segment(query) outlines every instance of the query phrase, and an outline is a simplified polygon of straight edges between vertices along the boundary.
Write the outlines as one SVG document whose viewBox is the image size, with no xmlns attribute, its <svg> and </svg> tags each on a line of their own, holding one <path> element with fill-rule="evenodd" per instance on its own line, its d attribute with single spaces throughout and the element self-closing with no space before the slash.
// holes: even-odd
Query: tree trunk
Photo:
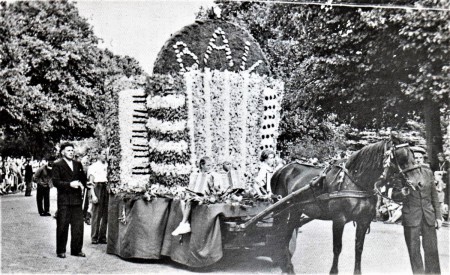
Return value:
<svg viewBox="0 0 450 275">
<path fill-rule="evenodd" d="M 441 128 L 440 119 L 440 108 L 439 104 L 428 98 L 424 100 L 424 115 L 425 121 L 426 141 L 427 147 L 428 159 L 431 165 L 433 171 L 437 170 L 438 164 L 437 154 L 443 150 L 443 136 Z"/>
</svg>

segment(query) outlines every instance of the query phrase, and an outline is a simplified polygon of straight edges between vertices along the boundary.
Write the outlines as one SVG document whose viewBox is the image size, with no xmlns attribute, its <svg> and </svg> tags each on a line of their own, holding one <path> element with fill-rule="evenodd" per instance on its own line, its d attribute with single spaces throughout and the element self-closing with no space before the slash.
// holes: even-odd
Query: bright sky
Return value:
<svg viewBox="0 0 450 275">
<path fill-rule="evenodd" d="M 81 15 L 88 19 L 93 28 L 95 34 L 104 40 L 102 47 L 106 47 L 116 54 L 123 55 L 128 55 L 135 58 L 141 65 L 147 73 L 151 74 L 154 62 L 158 53 L 166 41 L 171 35 L 185 26 L 195 22 L 195 14 L 201 6 L 208 7 L 212 6 L 212 0 L 164 0 L 130 1 L 92 1 L 83 0 L 76 3 Z"/>
</svg>

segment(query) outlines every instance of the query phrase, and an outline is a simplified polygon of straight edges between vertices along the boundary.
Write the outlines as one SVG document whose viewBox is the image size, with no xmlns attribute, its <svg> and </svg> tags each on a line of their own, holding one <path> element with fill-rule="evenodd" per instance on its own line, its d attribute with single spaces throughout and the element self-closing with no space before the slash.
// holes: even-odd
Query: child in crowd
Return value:
<svg viewBox="0 0 450 275">
<path fill-rule="evenodd" d="M 228 161 L 227 161 L 223 163 L 223 169 L 225 173 L 225 179 L 226 183 L 222 187 L 233 189 L 244 189 L 245 185 L 240 181 L 239 176 L 238 167 L 230 162 Z"/>
<path fill-rule="evenodd" d="M 188 188 L 191 191 L 202 194 L 209 194 L 217 188 L 214 184 L 214 175 L 211 170 L 213 165 L 212 160 L 208 157 L 202 157 L 199 162 L 199 172 L 193 172 L 190 176 L 190 180 Z M 177 236 L 183 234 L 191 232 L 191 228 L 189 220 L 190 215 L 191 211 L 191 201 L 184 198 L 180 201 L 181 209 L 183 217 L 182 220 L 178 226 L 172 233 L 173 236 Z"/>
<path fill-rule="evenodd" d="M 260 165 L 258 174 L 255 180 L 256 182 L 256 191 L 258 195 L 262 195 L 265 193 L 272 194 L 271 185 L 271 178 L 274 172 L 275 157 L 275 153 L 270 149 L 266 149 L 262 151 L 260 158 Z"/>
</svg>

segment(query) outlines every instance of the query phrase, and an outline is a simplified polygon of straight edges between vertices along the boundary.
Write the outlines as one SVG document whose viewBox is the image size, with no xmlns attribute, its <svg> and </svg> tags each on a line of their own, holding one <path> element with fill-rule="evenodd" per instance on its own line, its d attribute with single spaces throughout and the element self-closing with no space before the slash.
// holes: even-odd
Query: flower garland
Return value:
<svg viewBox="0 0 450 275">
<path fill-rule="evenodd" d="M 179 154 L 186 153 L 188 150 L 188 144 L 186 141 L 182 140 L 177 142 L 169 141 L 163 141 L 152 138 L 151 138 L 148 143 L 149 150 L 152 151 L 157 151 L 163 153 L 170 152 L 168 151 L 174 152 Z"/>
<path fill-rule="evenodd" d="M 186 100 L 185 95 L 176 94 L 175 95 L 157 96 L 148 96 L 147 101 L 147 108 L 150 109 L 161 109 L 165 108 L 176 109 L 182 107 L 184 107 Z"/>
<path fill-rule="evenodd" d="M 269 104 L 278 106 L 280 99 L 272 97 L 279 92 L 272 79 L 247 72 L 239 74 L 230 72 L 211 71 L 207 69 L 203 72 L 192 70 L 184 74 L 184 91 L 172 88 L 168 95 L 165 85 L 170 82 L 167 78 L 158 86 L 159 92 L 148 90 L 147 104 L 149 117 L 146 124 L 149 137 L 148 143 L 150 163 L 149 168 L 151 172 L 151 182 L 169 186 L 174 184 L 181 185 L 187 185 L 189 175 L 198 158 L 202 156 L 211 156 L 216 165 L 213 169 L 219 172 L 224 161 L 231 160 L 237 164 L 241 179 L 245 182 L 256 176 L 259 163 L 259 155 L 262 149 L 261 145 L 270 144 L 275 149 L 279 120 L 279 107 L 271 108 L 270 120 L 264 120 L 264 107 Z M 263 127 L 263 122 L 272 124 L 269 134 Z M 265 103 L 265 94 L 271 92 L 272 99 Z M 271 136 L 267 141 L 263 141 L 262 135 Z M 138 171 L 146 171 L 145 167 Z"/>
<path fill-rule="evenodd" d="M 206 111 L 204 106 L 206 105 L 205 91 L 203 89 L 204 78 L 203 73 L 199 73 L 195 75 L 194 81 L 190 82 L 191 85 L 194 85 L 190 88 L 193 94 L 192 103 L 192 108 L 193 120 L 189 127 L 194 129 L 195 150 L 195 154 L 197 158 L 199 158 L 207 155 L 207 146 L 205 146 L 207 143 L 206 130 L 207 126 L 206 119 Z M 186 74 L 185 78 L 188 76 Z"/>
<path fill-rule="evenodd" d="M 174 185 L 186 185 L 189 179 L 188 175 L 191 168 L 189 161 L 190 154 L 189 143 L 187 99 L 185 92 L 186 89 L 181 77 L 163 76 L 153 75 L 148 82 L 152 84 L 146 91 L 147 97 L 148 119 L 146 125 L 149 138 L 147 142 L 149 158 L 151 161 L 149 165 L 150 173 L 150 182 L 169 186 Z"/>
<path fill-rule="evenodd" d="M 258 201 L 263 202 L 273 203 L 275 198 L 269 195 L 257 196 L 252 190 L 247 189 L 237 194 L 231 190 L 216 191 L 211 194 L 205 195 L 201 195 L 188 191 L 186 187 L 178 186 L 167 186 L 159 184 L 153 184 L 145 188 L 131 188 L 127 187 L 123 188 L 111 188 L 111 192 L 117 197 L 125 201 L 142 199 L 146 201 L 151 201 L 159 199 L 157 198 L 172 199 L 176 200 L 180 199 L 197 202 L 199 205 L 206 204 L 206 205 L 211 204 L 222 203 L 234 206 L 249 207 L 254 206 Z M 127 223 L 125 207 L 119 220 L 124 223 Z"/>
<path fill-rule="evenodd" d="M 249 96 L 249 77 L 250 77 L 248 73 L 244 73 L 243 76 L 244 79 L 242 89 L 242 102 L 241 106 L 242 120 L 242 127 L 241 125 L 242 131 L 242 139 L 240 143 L 241 147 L 240 153 L 241 151 L 240 167 L 244 167 L 247 168 L 246 164 L 247 150 L 247 133 L 249 129 L 248 129 L 247 125 L 248 115 L 248 111 L 247 104 Z M 241 175 L 240 180 L 244 181 L 245 180 L 243 176 L 244 175 Z"/>
<path fill-rule="evenodd" d="M 164 121 L 151 117 L 147 120 L 147 125 L 146 123 L 147 129 L 148 129 L 152 131 L 157 131 L 163 133 L 170 133 L 179 132 L 185 130 L 186 128 L 187 121 L 185 120 L 173 121 Z"/>
<path fill-rule="evenodd" d="M 195 72 L 193 73 L 189 73 L 185 74 L 186 84 L 187 108 L 188 106 L 188 118 L 187 122 L 189 131 L 190 151 L 191 152 L 190 161 L 191 165 L 195 165 L 197 158 L 195 147 L 195 134 L 194 127 L 193 94 L 193 89 L 194 85 L 193 83 L 194 79 L 198 79 L 198 78 Z"/>
<path fill-rule="evenodd" d="M 212 140 L 211 123 L 212 125 L 211 118 L 212 105 L 211 98 L 211 76 L 212 78 L 211 72 L 207 67 L 204 72 L 204 83 L 205 107 L 205 127 L 201 130 L 205 131 L 205 135 L 206 139 L 205 142 L 206 152 L 206 156 L 212 157 Z"/>
<path fill-rule="evenodd" d="M 178 163 L 174 164 L 167 164 L 152 162 L 150 162 L 150 166 L 153 172 L 157 174 L 164 175 L 170 175 L 174 176 L 179 175 L 187 175 L 191 173 L 192 167 L 190 164 L 182 164 Z"/>
<path fill-rule="evenodd" d="M 224 141 L 224 150 L 223 148 L 224 153 L 224 157 L 227 161 L 228 160 L 230 156 L 230 130 L 231 114 L 230 116 L 231 108 L 231 94 L 230 75 L 229 71 L 225 71 L 224 79 L 223 92 L 224 97 L 223 104 L 224 109 L 223 109 Z"/>
<path fill-rule="evenodd" d="M 210 114 L 211 118 L 211 141 L 212 139 L 211 148 L 211 157 L 213 157 L 213 163 L 219 164 L 217 168 L 221 169 L 221 164 L 225 161 L 224 156 L 225 158 L 228 154 L 226 151 L 227 144 L 225 138 L 229 129 L 229 125 L 226 124 L 224 119 L 225 113 L 225 105 L 226 97 L 230 97 L 230 94 L 226 94 L 224 90 L 225 82 L 225 78 L 220 71 L 212 71 L 211 78 L 211 110 Z"/>
</svg>

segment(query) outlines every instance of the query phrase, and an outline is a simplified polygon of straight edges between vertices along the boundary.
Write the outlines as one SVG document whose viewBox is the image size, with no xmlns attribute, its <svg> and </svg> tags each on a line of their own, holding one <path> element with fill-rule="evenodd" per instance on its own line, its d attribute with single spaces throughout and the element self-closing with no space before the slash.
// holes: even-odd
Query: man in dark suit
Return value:
<svg viewBox="0 0 450 275">
<path fill-rule="evenodd" d="M 32 189 L 32 185 L 33 171 L 30 161 L 30 158 L 27 158 L 26 161 L 24 169 L 25 169 L 24 177 L 25 179 L 25 188 L 26 186 L 25 192 L 25 196 L 31 196 Z"/>
<path fill-rule="evenodd" d="M 70 143 L 63 143 L 60 148 L 60 152 L 62 156 L 58 161 L 54 162 L 52 176 L 54 186 L 57 188 L 57 204 L 58 208 L 57 223 L 57 256 L 61 258 L 65 258 L 66 246 L 68 237 L 69 225 L 71 226 L 71 255 L 82 257 L 87 256 L 82 252 L 83 240 L 83 232 L 84 228 L 82 206 L 82 186 L 86 187 L 86 177 L 81 163 L 77 161 L 73 160 L 74 152 L 74 146 Z"/>
<path fill-rule="evenodd" d="M 404 227 L 404 235 L 408 250 L 413 274 L 427 273 L 440 274 L 440 268 L 436 230 L 440 228 L 442 223 L 438 197 L 434 180 L 433 173 L 429 167 L 421 164 L 421 172 L 425 175 L 424 179 L 430 179 L 423 182 L 413 183 L 414 187 L 395 188 L 392 196 L 394 200 L 403 202 L 402 215 L 402 223 Z M 422 246 L 424 251 L 425 265 L 423 263 L 420 247 L 420 235 L 422 235 Z"/>
</svg>

